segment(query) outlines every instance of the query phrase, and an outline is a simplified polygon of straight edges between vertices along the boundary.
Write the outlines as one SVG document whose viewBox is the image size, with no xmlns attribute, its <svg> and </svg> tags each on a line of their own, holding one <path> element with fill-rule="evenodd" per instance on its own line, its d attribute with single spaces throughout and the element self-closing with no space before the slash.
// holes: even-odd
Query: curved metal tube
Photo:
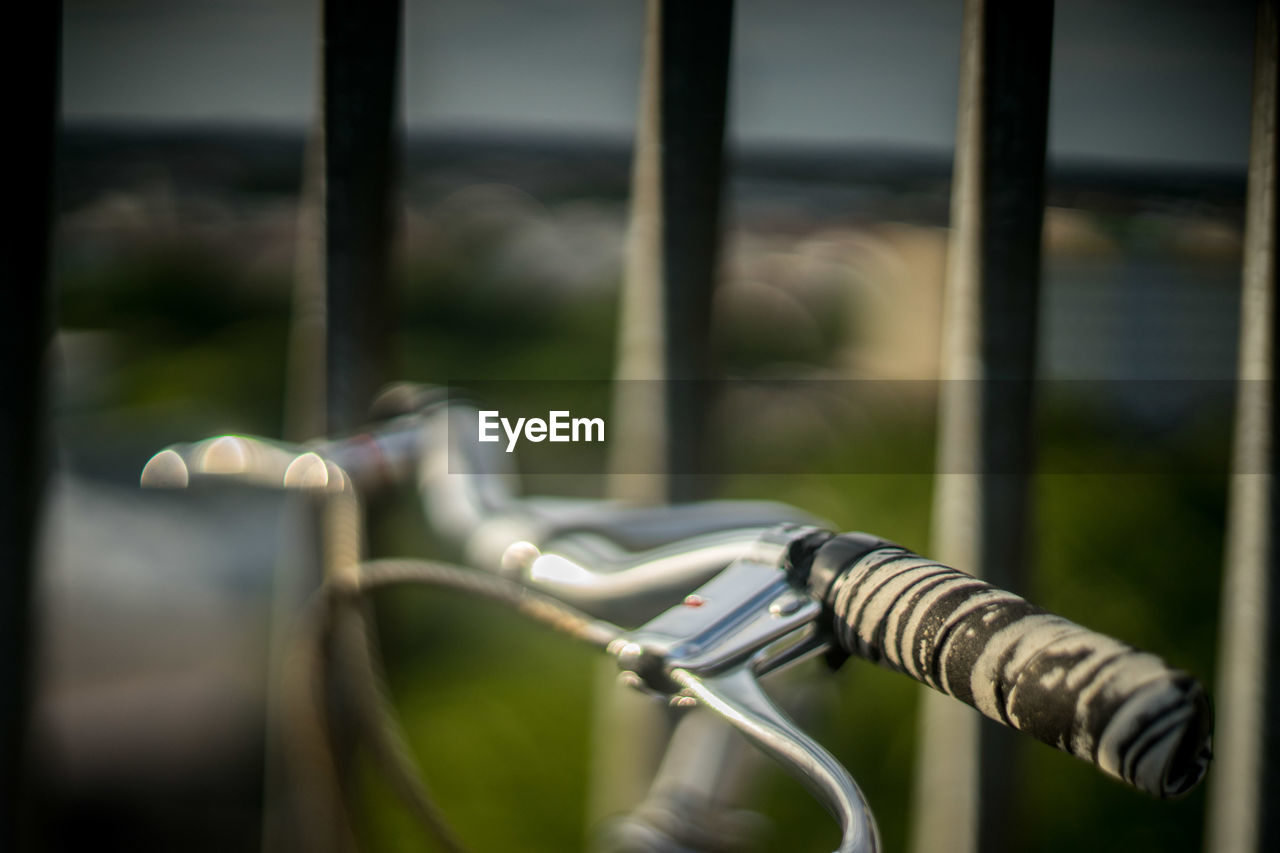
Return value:
<svg viewBox="0 0 1280 853">
<path fill-rule="evenodd" d="M 669 676 L 683 688 L 682 692 L 714 711 L 787 769 L 825 806 L 840 826 L 843 838 L 836 853 L 876 853 L 880 850 L 878 834 L 871 811 L 856 783 L 848 772 L 834 757 L 787 718 L 766 695 L 749 668 L 739 667 L 722 674 L 701 678 L 686 670 L 677 668 L 670 671 Z"/>
</svg>

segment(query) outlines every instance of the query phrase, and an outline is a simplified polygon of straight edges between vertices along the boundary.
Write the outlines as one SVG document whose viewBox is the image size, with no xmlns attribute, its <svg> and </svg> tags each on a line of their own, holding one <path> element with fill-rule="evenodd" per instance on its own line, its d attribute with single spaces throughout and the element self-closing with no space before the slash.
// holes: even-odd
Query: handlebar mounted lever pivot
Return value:
<svg viewBox="0 0 1280 853">
<path fill-rule="evenodd" d="M 848 771 L 824 748 L 796 726 L 759 686 L 760 677 L 828 649 L 828 633 L 818 629 L 822 606 L 806 589 L 806 557 L 831 535 L 816 528 L 785 525 L 767 532 L 742 556 L 677 605 L 609 645 L 628 685 L 666 697 L 674 707 L 703 706 L 722 718 L 790 772 L 823 804 L 841 826 L 842 840 L 837 853 L 870 853 L 879 849 L 878 834 L 865 799 Z"/>
</svg>

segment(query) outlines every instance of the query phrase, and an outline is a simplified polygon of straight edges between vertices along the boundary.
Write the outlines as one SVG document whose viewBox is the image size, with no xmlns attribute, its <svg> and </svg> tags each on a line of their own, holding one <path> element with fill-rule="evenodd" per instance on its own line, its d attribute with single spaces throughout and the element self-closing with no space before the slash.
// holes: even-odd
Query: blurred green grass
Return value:
<svg viewBox="0 0 1280 853">
<path fill-rule="evenodd" d="M 594 653 L 517 619 L 497 606 L 477 603 L 454 595 L 413 592 L 381 603 L 391 665 L 391 689 L 429 782 L 448 818 L 472 850 L 572 850 L 582 846 L 588 744 L 582 734 L 589 729 Z M 371 849 L 397 851 L 432 849 L 421 828 L 411 822 L 373 773 L 361 777 L 362 834 Z"/>
</svg>

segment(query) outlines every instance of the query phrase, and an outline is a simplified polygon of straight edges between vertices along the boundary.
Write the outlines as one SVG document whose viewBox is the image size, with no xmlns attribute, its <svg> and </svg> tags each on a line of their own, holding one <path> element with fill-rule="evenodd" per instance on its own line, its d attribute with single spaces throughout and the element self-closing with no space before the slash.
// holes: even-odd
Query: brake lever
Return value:
<svg viewBox="0 0 1280 853">
<path fill-rule="evenodd" d="M 608 646 L 623 672 L 623 682 L 642 690 L 664 696 L 675 708 L 703 705 L 745 735 L 757 748 L 781 764 L 819 800 L 839 824 L 843 836 L 837 853 L 874 853 L 879 850 L 878 834 L 868 805 L 852 776 L 827 750 L 801 730 L 766 694 L 758 681 L 763 675 L 824 651 L 829 643 L 817 623 L 822 606 L 789 578 L 784 566 L 787 545 L 805 532 L 791 527 L 780 536 L 773 531 L 761 537 L 747 553 L 674 607 Z"/>
</svg>

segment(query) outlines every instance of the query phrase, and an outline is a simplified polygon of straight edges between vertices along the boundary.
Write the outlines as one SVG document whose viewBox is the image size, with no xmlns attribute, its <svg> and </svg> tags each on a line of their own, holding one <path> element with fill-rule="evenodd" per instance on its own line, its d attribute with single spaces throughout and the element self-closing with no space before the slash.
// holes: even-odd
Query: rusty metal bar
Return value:
<svg viewBox="0 0 1280 853">
<path fill-rule="evenodd" d="M 298 210 L 294 277 L 284 392 L 283 438 L 296 442 L 304 442 L 326 434 L 326 353 L 327 317 L 323 227 L 324 223 L 324 151 L 323 116 L 317 113 L 308 136 L 304 158 Z"/>
<path fill-rule="evenodd" d="M 326 302 L 326 433 L 349 430 L 365 420 L 374 394 L 389 375 L 392 305 L 389 261 L 393 221 L 392 190 L 395 166 L 401 3 L 396 0 L 363 3 L 356 0 L 324 0 L 322 16 L 323 134 L 323 255 Z"/>
<path fill-rule="evenodd" d="M 1008 0 L 966 0 L 964 14 L 959 115 L 952 186 L 952 228 L 947 271 L 938 448 L 939 472 L 935 493 L 933 548 L 939 559 L 1015 591 L 1024 587 L 1028 562 L 1029 486 L 1033 460 L 1032 402 L 1035 373 L 1053 4 Z M 1013 770 L 1010 733 L 980 722 L 968 709 L 935 694 L 925 696 L 922 713 L 922 747 L 917 766 L 913 850 L 996 851 L 1008 848 L 1005 833 Z"/>
<path fill-rule="evenodd" d="M 1277 378 L 1277 327 L 1280 323 L 1280 302 L 1277 298 L 1277 169 L 1279 161 L 1277 117 L 1280 88 L 1280 16 L 1276 0 L 1263 0 L 1258 5 L 1250 155 L 1246 215 L 1234 465 L 1231 481 L 1218 669 L 1218 753 L 1211 795 L 1206 850 L 1228 853 L 1253 853 L 1280 848 L 1280 707 L 1280 629 L 1276 626 L 1280 603 L 1280 556 L 1275 539 L 1280 532 L 1280 498 L 1276 493 L 1277 459 L 1277 419 L 1280 412 Z"/>
<path fill-rule="evenodd" d="M 10 179 L 6 187 L 6 204 L 14 213 L 0 232 L 0 275 L 7 301 L 0 325 L 0 522 L 0 786 L 6 793 L 0 799 L 0 849 L 20 849 L 24 800 L 24 756 L 33 675 L 31 649 L 31 599 L 36 532 L 42 504 L 45 469 L 46 356 L 52 336 L 50 253 L 55 140 L 58 121 L 58 77 L 61 29 L 61 3 L 36 3 L 21 27 L 24 50 L 4 51 L 3 78 L 14 82 L 7 95 L 6 120 Z"/>
</svg>

